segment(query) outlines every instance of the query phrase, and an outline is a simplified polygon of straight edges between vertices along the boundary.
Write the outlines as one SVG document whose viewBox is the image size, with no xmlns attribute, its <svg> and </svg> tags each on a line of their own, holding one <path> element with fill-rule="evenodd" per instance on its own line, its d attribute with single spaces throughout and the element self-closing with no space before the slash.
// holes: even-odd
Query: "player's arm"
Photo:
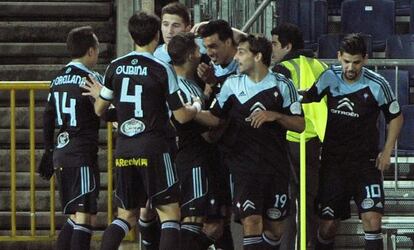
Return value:
<svg viewBox="0 0 414 250">
<path fill-rule="evenodd" d="M 378 103 L 379 108 L 381 109 L 388 124 L 388 131 L 386 141 L 383 150 L 379 154 L 377 158 L 376 165 L 379 170 L 383 171 L 389 168 L 391 155 L 395 144 L 403 124 L 403 118 L 399 104 L 394 95 L 392 90 L 390 86 L 386 80 L 381 78 L 378 80 L 383 81 L 381 87 L 378 91 L 374 91 L 375 98 Z"/>
<path fill-rule="evenodd" d="M 195 118 L 196 121 L 206 126 L 212 127 L 216 127 L 220 125 L 221 121 L 222 120 L 218 117 L 212 114 L 210 111 L 206 110 L 201 110 L 203 111 L 199 112 Z"/>
<path fill-rule="evenodd" d="M 263 110 L 252 113 L 246 120 L 251 120 L 251 126 L 257 128 L 261 126 L 264 122 L 276 122 L 283 126 L 286 129 L 300 133 L 305 129 L 305 122 L 303 116 L 302 109 L 301 105 L 299 101 L 299 95 L 293 84 L 293 82 L 285 77 L 281 76 L 281 77 L 276 79 L 280 82 L 279 89 L 280 93 L 283 99 L 282 108 L 281 112 L 275 111 Z"/>
<path fill-rule="evenodd" d="M 386 170 L 389 168 L 390 164 L 390 160 L 392 152 L 393 149 L 401 129 L 403 124 L 403 116 L 404 115 L 400 114 L 398 116 L 394 118 L 389 122 L 386 141 L 384 147 L 382 151 L 378 156 L 376 164 L 378 169 L 382 171 Z"/>
<path fill-rule="evenodd" d="M 188 122 L 192 120 L 196 117 L 197 113 L 201 111 L 201 101 L 198 99 L 194 98 L 192 104 L 187 103 L 187 104 L 182 103 L 182 106 L 172 111 L 175 119 L 180 123 L 183 124 Z M 179 94 L 179 93 L 180 92 L 176 93 Z"/>
<path fill-rule="evenodd" d="M 323 97 L 327 94 L 329 87 L 329 83 L 333 81 L 336 81 L 336 77 L 334 76 L 332 71 L 326 71 L 320 75 L 320 76 L 317 81 L 313 84 L 311 88 L 304 90 L 298 90 L 298 92 L 301 96 L 301 103 L 308 103 L 317 102 L 321 101 Z"/>
<path fill-rule="evenodd" d="M 226 81 L 221 88 L 220 92 L 212 102 L 210 106 L 210 110 L 203 110 L 197 114 L 195 120 L 200 123 L 206 126 L 213 127 L 217 127 L 222 124 L 231 106 L 229 99 L 230 94 L 231 95 L 232 91 L 230 87 L 231 83 L 232 82 Z"/>
<path fill-rule="evenodd" d="M 87 96 L 89 96 L 95 99 L 94 106 L 95 111 L 96 115 L 101 116 L 106 112 L 110 104 L 110 100 L 112 100 L 113 96 L 113 91 L 104 86 L 94 77 L 90 75 L 89 74 L 89 78 L 85 80 L 85 85 L 81 86 L 82 88 L 86 90 L 86 92 L 83 92 L 82 95 Z"/>
<path fill-rule="evenodd" d="M 303 117 L 302 116 L 294 115 L 287 115 L 279 112 L 273 111 L 259 111 L 252 113 L 247 119 L 246 117 L 246 121 L 251 121 L 251 125 L 255 128 L 259 128 L 263 123 L 268 122 L 277 122 L 287 129 L 293 131 L 300 133 L 305 129 L 305 122 Z"/>
<path fill-rule="evenodd" d="M 49 180 L 52 176 L 54 172 L 53 161 L 54 138 L 55 122 L 56 113 L 55 106 L 53 99 L 53 96 L 50 91 L 43 115 L 43 128 L 44 148 L 45 150 L 43 154 L 37 171 L 43 179 Z"/>
</svg>

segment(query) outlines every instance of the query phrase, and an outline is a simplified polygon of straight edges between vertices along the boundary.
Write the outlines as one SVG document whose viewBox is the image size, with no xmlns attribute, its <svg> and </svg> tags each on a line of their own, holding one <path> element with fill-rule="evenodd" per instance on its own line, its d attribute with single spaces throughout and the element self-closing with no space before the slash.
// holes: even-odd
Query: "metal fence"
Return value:
<svg viewBox="0 0 414 250">
<path fill-rule="evenodd" d="M 36 230 L 36 188 L 35 184 L 36 170 L 35 151 L 35 92 L 40 91 L 47 91 L 49 88 L 49 82 L 45 81 L 30 81 L 26 82 L 20 81 L 0 81 L 0 91 L 10 91 L 10 195 L 11 199 L 10 204 L 10 216 L 11 220 L 10 227 L 10 235 L 0 235 L 0 241 L 39 241 L 52 240 L 56 239 L 56 225 L 55 220 L 56 216 L 55 201 L 55 177 L 50 178 L 50 225 L 49 236 L 37 235 Z M 29 91 L 29 139 L 30 165 L 29 169 L 30 177 L 30 235 L 17 235 L 16 224 L 17 211 L 16 194 L 16 91 Z M 113 176 L 112 172 L 113 162 L 112 154 L 113 156 L 112 123 L 107 123 L 107 180 L 108 178 L 107 189 L 108 194 L 107 203 L 107 224 L 111 223 L 113 219 L 112 193 L 113 193 Z M 128 235 L 127 240 L 135 240 L 135 231 Z M 100 237 L 94 237 L 95 240 Z"/>
</svg>

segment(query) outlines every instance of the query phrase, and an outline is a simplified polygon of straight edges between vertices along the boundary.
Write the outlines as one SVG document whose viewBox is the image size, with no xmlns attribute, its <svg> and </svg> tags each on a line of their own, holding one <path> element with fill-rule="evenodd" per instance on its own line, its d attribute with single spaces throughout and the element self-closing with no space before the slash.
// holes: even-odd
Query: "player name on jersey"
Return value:
<svg viewBox="0 0 414 250">
<path fill-rule="evenodd" d="M 116 68 L 116 74 L 119 75 L 123 74 L 126 75 L 134 75 L 147 76 L 147 73 L 148 71 L 146 66 L 140 66 L 142 65 L 135 66 L 121 65 Z"/>
<path fill-rule="evenodd" d="M 85 81 L 82 76 L 78 75 L 62 75 L 64 76 L 59 76 L 55 78 L 52 82 L 53 85 L 55 86 L 69 84 L 84 85 L 85 83 Z"/>
</svg>

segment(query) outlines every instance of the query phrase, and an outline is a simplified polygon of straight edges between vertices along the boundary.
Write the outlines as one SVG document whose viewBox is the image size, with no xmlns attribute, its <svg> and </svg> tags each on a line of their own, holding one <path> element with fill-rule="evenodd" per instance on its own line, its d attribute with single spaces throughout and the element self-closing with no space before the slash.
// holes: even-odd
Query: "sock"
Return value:
<svg viewBox="0 0 414 250">
<path fill-rule="evenodd" d="M 317 241 L 315 245 L 315 250 L 333 250 L 334 240 L 335 239 L 326 240 L 321 237 L 319 230 L 318 229 L 317 236 Z"/>
<path fill-rule="evenodd" d="M 383 250 L 383 237 L 380 229 L 376 231 L 366 231 L 365 234 L 365 250 Z"/>
<path fill-rule="evenodd" d="M 265 248 L 265 249 L 274 250 L 279 250 L 281 241 L 281 239 L 277 240 L 270 239 L 270 238 L 265 235 L 265 233 L 263 233 L 262 236 L 263 240 L 263 244 Z"/>
<path fill-rule="evenodd" d="M 229 224 L 228 224 L 224 226 L 223 230 L 223 234 L 220 238 L 216 240 L 215 244 L 216 248 L 220 248 L 226 250 L 234 250 L 234 245 L 232 235 Z"/>
<path fill-rule="evenodd" d="M 246 250 L 262 250 L 263 248 L 263 238 L 259 235 L 251 235 L 249 236 L 244 236 L 243 241 L 243 249 Z"/>
<path fill-rule="evenodd" d="M 203 250 L 207 250 L 209 246 L 213 244 L 215 242 L 203 232 L 202 233 L 203 224 L 201 223 L 191 223 L 187 222 L 189 223 L 182 223 L 181 228 L 181 248 L 184 249 Z"/>
<path fill-rule="evenodd" d="M 123 239 L 128 233 L 131 228 L 131 227 L 128 222 L 119 218 L 116 218 L 106 229 L 102 237 L 101 246 L 101 250 L 117 250 L 120 244 Z"/>
<path fill-rule="evenodd" d="M 180 225 L 178 221 L 163 221 L 161 225 L 161 233 L 159 250 L 177 250 L 181 249 L 180 246 Z"/>
<path fill-rule="evenodd" d="M 56 249 L 69 250 L 70 248 L 70 244 L 72 236 L 73 230 L 75 223 L 72 219 L 68 218 L 68 219 L 62 227 L 57 239 L 56 245 Z"/>
<path fill-rule="evenodd" d="M 90 248 L 90 242 L 92 234 L 92 229 L 90 225 L 82 224 L 75 224 L 74 229 L 73 227 L 73 232 L 71 240 L 71 250 L 89 250 Z"/>
<path fill-rule="evenodd" d="M 158 250 L 159 246 L 160 236 L 160 226 L 156 218 L 152 219 L 154 220 L 145 221 L 141 219 L 139 219 L 138 223 L 140 232 L 141 234 L 141 239 L 144 246 L 146 250 Z"/>
</svg>

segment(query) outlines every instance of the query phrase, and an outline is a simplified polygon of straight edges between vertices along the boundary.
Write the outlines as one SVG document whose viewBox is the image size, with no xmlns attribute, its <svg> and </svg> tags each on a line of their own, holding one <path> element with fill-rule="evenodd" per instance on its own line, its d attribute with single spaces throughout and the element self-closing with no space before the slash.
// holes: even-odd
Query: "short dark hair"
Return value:
<svg viewBox="0 0 414 250">
<path fill-rule="evenodd" d="M 276 27 L 271 30 L 271 35 L 277 35 L 278 39 L 282 46 L 283 47 L 287 46 L 290 42 L 292 46 L 292 51 L 294 51 L 299 50 L 304 48 L 304 41 L 302 33 L 300 29 L 297 25 L 290 23 L 282 23 Z"/>
<path fill-rule="evenodd" d="M 189 25 L 190 25 L 191 21 L 190 18 L 190 14 L 187 7 L 183 4 L 179 2 L 173 2 L 164 6 L 161 11 L 161 20 L 164 14 L 167 14 L 176 15 L 182 18 L 186 26 Z"/>
<path fill-rule="evenodd" d="M 72 59 L 74 58 L 78 58 L 82 57 L 87 53 L 88 49 L 92 47 L 96 48 L 98 45 L 98 41 L 95 35 L 91 26 L 81 26 L 83 27 L 78 27 L 71 30 L 68 35 L 66 40 L 67 48 L 69 52 Z"/>
<path fill-rule="evenodd" d="M 364 40 L 362 35 L 359 33 L 353 33 L 346 35 L 342 41 L 341 42 L 339 50 L 342 55 L 345 52 L 352 55 L 357 55 L 359 54 L 365 57 L 367 53 L 367 48 Z"/>
<path fill-rule="evenodd" d="M 139 46 L 143 46 L 147 45 L 155 38 L 158 33 L 160 29 L 160 21 L 158 17 L 152 14 L 149 14 L 143 11 L 135 13 L 129 20 L 128 24 L 128 28 L 129 32 L 135 43 Z"/>
<path fill-rule="evenodd" d="M 175 65 L 179 66 L 184 64 L 189 54 L 194 53 L 194 52 L 197 48 L 197 44 L 195 42 L 195 35 L 192 33 L 186 33 L 182 32 L 173 37 L 168 45 L 168 54 L 170 55 L 172 62 L 173 65 Z"/>
<path fill-rule="evenodd" d="M 271 62 L 272 50 L 272 45 L 270 41 L 268 39 L 261 35 L 249 35 L 247 36 L 241 36 L 240 41 L 239 39 L 239 44 L 247 42 L 249 45 L 249 50 L 254 54 L 261 53 L 262 55 L 262 63 L 269 67 Z"/>
<path fill-rule="evenodd" d="M 233 33 L 232 29 L 227 21 L 223 20 L 219 19 L 221 20 L 214 20 L 209 22 L 205 25 L 203 25 L 203 27 L 200 32 L 200 36 L 203 38 L 211 36 L 215 34 L 218 34 L 219 40 L 223 41 L 223 42 L 230 38 L 234 45 L 234 40 Z"/>
</svg>

